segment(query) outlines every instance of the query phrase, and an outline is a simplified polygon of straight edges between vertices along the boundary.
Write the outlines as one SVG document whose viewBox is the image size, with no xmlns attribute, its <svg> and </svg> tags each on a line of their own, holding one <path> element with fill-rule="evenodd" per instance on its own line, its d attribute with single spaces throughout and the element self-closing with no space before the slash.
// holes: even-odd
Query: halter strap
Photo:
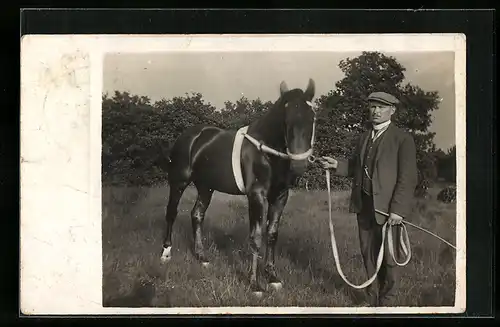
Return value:
<svg viewBox="0 0 500 327">
<path fill-rule="evenodd" d="M 262 143 L 257 140 L 248 134 L 246 133 L 242 133 L 243 136 L 247 139 L 261 151 L 267 153 L 275 155 L 279 157 L 285 158 L 289 158 L 289 155 L 273 149 Z"/>
<path fill-rule="evenodd" d="M 314 108 L 315 106 L 311 101 L 305 101 L 310 106 L 314 113 L 314 118 L 313 122 L 311 140 L 311 144 L 310 148 L 306 151 L 302 153 L 295 154 L 290 152 L 287 147 L 286 153 L 281 152 L 274 149 L 262 143 L 256 139 L 245 132 L 241 134 L 252 143 L 260 151 L 286 159 L 295 160 L 303 160 L 307 159 L 312 156 L 315 139 L 316 114 Z"/>
</svg>

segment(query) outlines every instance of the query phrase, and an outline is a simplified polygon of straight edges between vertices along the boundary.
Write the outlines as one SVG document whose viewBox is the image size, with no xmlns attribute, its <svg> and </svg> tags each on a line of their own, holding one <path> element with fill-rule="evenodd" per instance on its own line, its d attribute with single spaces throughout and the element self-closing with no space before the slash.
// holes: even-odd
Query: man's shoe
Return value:
<svg viewBox="0 0 500 327">
<path fill-rule="evenodd" d="M 398 305 L 395 305 L 395 301 L 393 297 L 387 298 L 389 297 L 384 297 L 380 299 L 379 304 L 380 307 L 393 307 Z"/>
<path fill-rule="evenodd" d="M 376 307 L 380 305 L 379 304 L 378 297 L 375 295 L 367 295 L 367 301 L 368 305 L 372 307 Z"/>
</svg>

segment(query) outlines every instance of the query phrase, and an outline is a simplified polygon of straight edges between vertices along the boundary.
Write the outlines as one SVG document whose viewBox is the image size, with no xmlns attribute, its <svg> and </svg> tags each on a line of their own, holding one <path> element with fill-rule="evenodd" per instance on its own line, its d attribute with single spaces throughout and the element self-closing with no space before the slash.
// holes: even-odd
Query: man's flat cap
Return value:
<svg viewBox="0 0 500 327">
<path fill-rule="evenodd" d="M 379 102 L 390 105 L 394 105 L 399 104 L 400 101 L 397 98 L 390 94 L 383 92 L 373 92 L 368 96 L 367 100 L 370 101 L 374 101 Z"/>
</svg>

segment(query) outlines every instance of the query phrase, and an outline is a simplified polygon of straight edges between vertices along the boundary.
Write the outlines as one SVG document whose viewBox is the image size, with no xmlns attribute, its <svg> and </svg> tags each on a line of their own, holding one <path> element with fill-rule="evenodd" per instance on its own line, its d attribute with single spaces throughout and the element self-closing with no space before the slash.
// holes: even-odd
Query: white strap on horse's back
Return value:
<svg viewBox="0 0 500 327">
<path fill-rule="evenodd" d="M 237 131 L 234 141 L 233 145 L 232 156 L 232 166 L 234 178 L 239 190 L 243 193 L 245 192 L 245 188 L 242 175 L 241 166 L 241 150 L 244 137 L 244 133 L 246 133 L 248 129 L 248 126 L 244 126 Z"/>
</svg>

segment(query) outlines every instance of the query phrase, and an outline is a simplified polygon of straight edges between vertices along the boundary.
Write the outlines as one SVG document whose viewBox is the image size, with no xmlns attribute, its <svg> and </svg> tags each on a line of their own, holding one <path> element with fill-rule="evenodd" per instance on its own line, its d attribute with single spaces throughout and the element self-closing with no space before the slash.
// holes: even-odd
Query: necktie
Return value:
<svg viewBox="0 0 500 327">
<path fill-rule="evenodd" d="M 371 134 L 372 138 L 371 136 L 372 141 L 374 141 L 386 130 L 388 126 L 386 126 L 378 130 L 374 129 L 373 129 Z"/>
</svg>

